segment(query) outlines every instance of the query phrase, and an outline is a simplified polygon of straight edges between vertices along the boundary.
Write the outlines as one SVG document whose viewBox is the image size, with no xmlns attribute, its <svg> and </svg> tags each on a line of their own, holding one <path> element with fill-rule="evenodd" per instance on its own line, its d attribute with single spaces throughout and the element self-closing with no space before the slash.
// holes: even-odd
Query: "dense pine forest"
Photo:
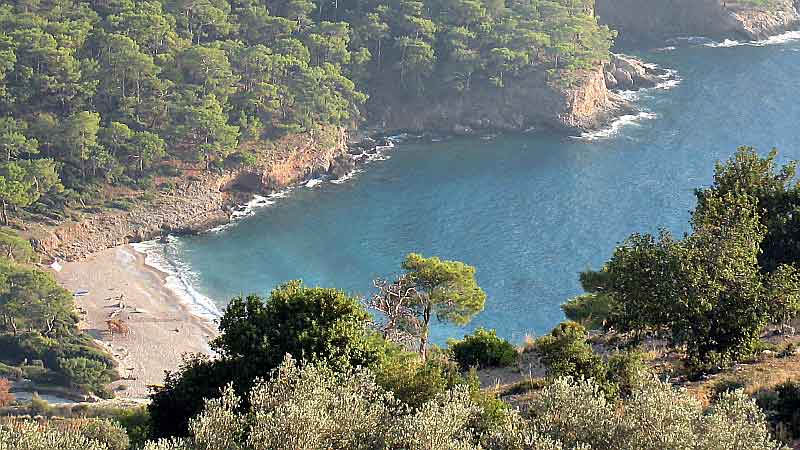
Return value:
<svg viewBox="0 0 800 450">
<path fill-rule="evenodd" d="M 110 183 L 146 187 L 163 160 L 195 161 L 209 168 L 252 161 L 252 156 L 240 147 L 241 142 L 269 140 L 322 125 L 353 126 L 367 119 L 369 109 L 430 95 L 447 96 L 468 95 L 477 85 L 500 89 L 532 73 L 568 83 L 570 74 L 606 59 L 614 32 L 597 24 L 590 0 L 479 1 L 475 0 L 312 1 L 308 0 L 248 1 L 209 0 L 187 1 L 111 1 L 32 1 L 2 2 L 0 13 L 0 191 L 3 223 L 14 210 L 30 207 L 49 214 L 79 199 L 94 184 Z"/>
</svg>

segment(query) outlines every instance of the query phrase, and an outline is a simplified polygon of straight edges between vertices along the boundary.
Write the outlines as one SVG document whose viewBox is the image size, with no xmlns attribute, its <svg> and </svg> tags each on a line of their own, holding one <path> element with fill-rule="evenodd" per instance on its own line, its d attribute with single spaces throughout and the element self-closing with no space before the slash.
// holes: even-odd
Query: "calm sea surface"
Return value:
<svg viewBox="0 0 800 450">
<path fill-rule="evenodd" d="M 206 296 L 222 309 L 230 297 L 244 293 L 267 294 L 276 284 L 299 278 L 311 285 L 338 287 L 355 294 L 369 295 L 374 277 L 395 275 L 405 254 L 412 251 L 464 261 L 476 267 L 479 284 L 489 293 L 486 308 L 467 328 L 437 325 L 432 332 L 437 341 L 460 336 L 478 326 L 496 328 L 503 337 L 519 341 L 526 333 L 543 334 L 564 318 L 558 305 L 580 292 L 578 272 L 600 266 L 619 242 L 634 232 L 654 232 L 662 226 L 680 234 L 687 230 L 688 211 L 694 206 L 693 189 L 710 183 L 715 161 L 728 158 L 739 145 L 753 145 L 764 151 L 778 146 L 782 160 L 800 158 L 800 41 L 788 40 L 767 45 L 709 46 L 697 41 L 678 43 L 674 49 L 638 53 L 646 60 L 677 71 L 681 82 L 670 89 L 656 89 L 638 94 L 639 117 L 590 138 L 559 137 L 535 134 L 509 137 L 457 139 L 434 143 L 398 145 L 385 160 L 373 162 L 349 181 L 298 188 L 224 230 L 199 236 L 175 238 L 168 245 L 149 248 L 160 266 L 176 273 L 171 283 L 201 303 Z"/>
</svg>

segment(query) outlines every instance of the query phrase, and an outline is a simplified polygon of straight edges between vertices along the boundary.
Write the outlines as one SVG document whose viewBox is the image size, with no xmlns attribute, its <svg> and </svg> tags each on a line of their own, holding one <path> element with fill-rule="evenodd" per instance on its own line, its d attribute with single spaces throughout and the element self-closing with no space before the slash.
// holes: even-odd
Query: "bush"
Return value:
<svg viewBox="0 0 800 450">
<path fill-rule="evenodd" d="M 98 442 L 106 446 L 110 450 L 126 450 L 130 447 L 130 442 L 125 430 L 115 423 L 105 420 L 92 419 L 84 421 L 79 427 L 80 433 L 87 438 Z"/>
<path fill-rule="evenodd" d="M 28 406 L 29 413 L 33 416 L 47 416 L 51 414 L 52 410 L 52 406 L 45 400 L 40 397 L 35 391 Z"/>
<path fill-rule="evenodd" d="M 574 322 L 564 322 L 555 327 L 550 334 L 537 339 L 534 345 L 534 351 L 548 371 L 548 375 L 555 377 L 567 376 L 586 379 L 592 378 L 602 381 L 606 379 L 607 369 L 601 357 L 595 355 L 591 347 L 587 342 L 587 331 L 583 326 Z"/>
<path fill-rule="evenodd" d="M 397 349 L 392 349 L 384 358 L 376 370 L 376 382 L 384 389 L 393 393 L 395 397 L 412 407 L 417 408 L 456 385 L 465 383 L 460 375 L 457 364 L 447 359 L 446 355 L 435 352 L 430 352 L 427 361 L 422 361 L 418 354 L 404 351 Z"/>
<path fill-rule="evenodd" d="M 112 200 L 107 203 L 108 207 L 125 211 L 131 211 L 135 206 L 131 201 L 123 199 Z"/>
<path fill-rule="evenodd" d="M 59 359 L 58 363 L 60 370 L 73 386 L 85 386 L 91 391 L 97 392 L 98 394 L 104 390 L 104 385 L 111 381 L 107 374 L 107 366 L 101 362 L 83 357 Z"/>
<path fill-rule="evenodd" d="M 769 395 L 760 395 L 758 400 L 759 404 L 767 413 L 770 420 L 776 428 L 780 428 L 785 433 L 792 439 L 796 439 L 800 438 L 800 381 L 787 381 L 775 387 Z"/>
<path fill-rule="evenodd" d="M 517 360 L 517 351 L 510 343 L 497 336 L 495 330 L 487 330 L 479 327 L 472 335 L 465 336 L 463 340 L 449 340 L 448 344 L 456 360 L 464 371 L 472 367 L 482 368 L 499 367 L 507 367 L 515 364 Z"/>
<path fill-rule="evenodd" d="M 0 376 L 7 378 L 14 379 L 21 379 L 24 375 L 23 371 L 20 368 L 7 365 L 1 362 L 0 363 Z"/>
<path fill-rule="evenodd" d="M 613 300 L 610 295 L 599 293 L 582 294 L 570 299 L 565 303 L 561 305 L 561 309 L 569 320 L 579 323 L 589 329 L 603 329 L 612 311 L 613 305 Z"/>
<path fill-rule="evenodd" d="M 60 380 L 59 376 L 54 372 L 48 369 L 38 366 L 20 366 L 24 377 L 36 383 L 45 384 L 57 384 Z"/>
<path fill-rule="evenodd" d="M 607 363 L 608 369 L 608 381 L 618 386 L 619 393 L 624 396 L 628 396 L 638 387 L 644 382 L 649 373 L 648 367 L 644 360 L 644 356 L 641 352 L 635 351 L 628 351 L 622 352 L 618 351 L 613 353 L 608 359 Z"/>
<path fill-rule="evenodd" d="M 166 164 L 159 165 L 157 170 L 158 174 L 167 177 L 176 177 L 181 175 L 180 170 L 176 167 L 172 165 Z"/>
<path fill-rule="evenodd" d="M 122 450 L 128 449 L 128 439 L 123 430 L 118 426 L 103 420 L 93 419 L 89 420 L 81 419 L 35 421 L 27 419 L 7 419 L 0 423 L 0 446 L 5 450 Z"/>
<path fill-rule="evenodd" d="M 360 369 L 338 374 L 322 366 L 300 366 L 287 359 L 268 381 L 258 383 L 244 400 L 228 388 L 222 397 L 208 402 L 203 411 L 191 422 L 191 439 L 147 444 L 146 450 L 187 450 L 249 448 L 256 449 L 364 449 L 381 448 L 402 449 L 505 450 L 616 449 L 775 450 L 779 444 L 771 439 L 763 414 L 753 401 L 739 392 L 726 394 L 707 410 L 688 393 L 653 379 L 647 380 L 619 404 L 609 402 L 594 381 L 559 378 L 545 388 L 526 406 L 530 418 L 506 410 L 496 415 L 497 420 L 486 420 L 497 403 L 476 401 L 470 393 L 470 385 L 460 385 L 415 408 L 409 408 L 377 385 L 371 372 Z"/>
</svg>

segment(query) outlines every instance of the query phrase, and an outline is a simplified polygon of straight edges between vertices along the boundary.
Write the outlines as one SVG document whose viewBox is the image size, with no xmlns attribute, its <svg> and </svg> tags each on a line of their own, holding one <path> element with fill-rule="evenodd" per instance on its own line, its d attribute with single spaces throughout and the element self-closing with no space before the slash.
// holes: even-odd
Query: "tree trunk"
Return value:
<svg viewBox="0 0 800 450">
<path fill-rule="evenodd" d="M 0 219 L 1 217 L 4 225 L 8 225 L 9 221 L 8 222 L 7 205 L 5 199 L 4 199 L 0 201 L 2 205 L 1 213 Z"/>
<path fill-rule="evenodd" d="M 419 353 L 423 361 L 427 360 L 427 350 L 429 330 L 429 325 L 431 317 L 431 305 L 427 304 L 424 311 L 423 316 L 423 328 L 420 337 Z"/>
</svg>

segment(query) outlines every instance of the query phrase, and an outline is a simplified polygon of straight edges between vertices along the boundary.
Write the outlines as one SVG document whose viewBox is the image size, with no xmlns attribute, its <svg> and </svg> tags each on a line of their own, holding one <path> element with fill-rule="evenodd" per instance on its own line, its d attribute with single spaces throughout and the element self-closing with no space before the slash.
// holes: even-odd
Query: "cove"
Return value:
<svg viewBox="0 0 800 450">
<path fill-rule="evenodd" d="M 267 294 L 276 285 L 292 279 L 302 279 L 309 285 L 337 287 L 358 295 L 370 295 L 373 277 L 395 275 L 405 254 L 412 251 L 463 261 L 477 267 L 477 279 L 488 295 L 486 308 L 468 327 L 433 326 L 432 339 L 440 343 L 450 337 L 459 337 L 479 326 L 495 328 L 501 336 L 518 342 L 526 334 L 543 334 L 564 318 L 558 305 L 580 292 L 578 272 L 601 266 L 617 245 L 633 232 L 657 232 L 663 226 L 679 236 L 688 230 L 688 211 L 694 207 L 694 188 L 710 184 L 715 161 L 727 159 L 739 145 L 752 145 L 765 152 L 774 147 L 780 148 L 780 162 L 800 158 L 800 42 L 775 40 L 769 45 L 739 45 L 715 46 L 693 40 L 671 49 L 638 53 L 645 60 L 676 71 L 683 81 L 671 89 L 657 89 L 639 93 L 636 104 L 643 112 L 638 119 L 592 139 L 538 134 L 449 140 L 444 142 L 399 145 L 386 160 L 374 162 L 346 184 L 323 183 L 310 188 L 298 188 L 269 206 L 223 230 L 196 236 L 175 238 L 158 249 L 167 268 L 177 273 L 197 297 L 210 297 L 221 308 L 231 296 L 250 293 Z"/>
</svg>

